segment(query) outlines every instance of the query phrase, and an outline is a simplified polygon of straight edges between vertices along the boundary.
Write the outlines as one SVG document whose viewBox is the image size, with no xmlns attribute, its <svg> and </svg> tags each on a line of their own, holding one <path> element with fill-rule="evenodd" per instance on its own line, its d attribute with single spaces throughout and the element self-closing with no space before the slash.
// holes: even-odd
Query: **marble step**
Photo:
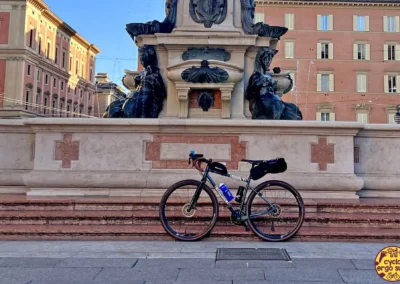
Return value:
<svg viewBox="0 0 400 284">
<path fill-rule="evenodd" d="M 7 225 L 145 225 L 160 224 L 158 210 L 122 211 L 115 210 L 101 211 L 74 211 L 0 211 L 0 224 Z M 323 227 L 358 227 L 381 228 L 400 228 L 400 215 L 360 213 L 306 213 L 305 218 L 304 226 Z M 230 218 L 230 212 L 225 210 L 220 212 L 218 223 L 228 226 L 231 225 Z M 200 212 L 189 220 L 193 223 L 210 219 L 208 212 Z M 295 221 L 296 214 L 286 214 L 284 219 L 288 222 Z M 170 212 L 169 218 L 175 217 L 181 218 L 183 214 L 179 211 Z"/>
<path fill-rule="evenodd" d="M 0 240 L 28 240 L 32 241 L 37 240 L 174 240 L 166 234 L 161 225 L 114 225 L 98 226 L 88 225 L 84 226 L 74 225 L 44 225 L 40 226 L 32 225 L 0 225 Z M 298 234 L 291 241 L 343 241 L 396 242 L 400 241 L 400 229 L 387 228 L 375 230 L 368 228 L 350 228 L 302 227 Z M 233 226 L 216 226 L 209 237 L 205 239 L 234 240 L 251 240 L 260 241 L 257 236 L 250 231 L 245 231 L 243 227 Z"/>
</svg>

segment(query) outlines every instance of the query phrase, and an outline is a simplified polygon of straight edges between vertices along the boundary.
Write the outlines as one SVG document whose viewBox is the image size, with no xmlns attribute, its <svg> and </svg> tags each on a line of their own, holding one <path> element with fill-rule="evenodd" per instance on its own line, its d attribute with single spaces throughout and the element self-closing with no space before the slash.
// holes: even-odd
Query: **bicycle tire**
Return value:
<svg viewBox="0 0 400 284">
<path fill-rule="evenodd" d="M 305 216 L 305 208 L 303 199 L 299 193 L 294 187 L 287 183 L 282 181 L 276 180 L 267 181 L 257 186 L 250 194 L 247 201 L 246 206 L 246 212 L 248 216 L 251 215 L 251 206 L 255 198 L 260 191 L 268 187 L 274 186 L 278 186 L 283 188 L 289 191 L 293 194 L 297 201 L 300 210 L 299 215 L 299 219 L 294 230 L 288 234 L 283 237 L 271 237 L 266 234 L 263 234 L 252 221 L 252 219 L 248 219 L 247 223 L 249 227 L 257 236 L 266 241 L 277 242 L 281 242 L 289 240 L 295 236 L 303 225 Z"/>
<path fill-rule="evenodd" d="M 183 180 L 174 184 L 166 191 L 161 200 L 159 208 L 159 215 L 161 223 L 165 231 L 170 235 L 177 240 L 184 241 L 197 241 L 203 239 L 209 235 L 216 224 L 218 218 L 219 212 L 219 204 L 217 198 L 211 189 L 205 184 L 202 190 L 208 194 L 211 199 L 213 210 L 213 217 L 211 222 L 205 231 L 201 233 L 194 236 L 186 236 L 181 234 L 174 231 L 168 223 L 165 213 L 165 207 L 168 199 L 171 194 L 176 190 L 184 186 L 194 186 L 198 187 L 202 182 L 195 180 Z"/>
</svg>

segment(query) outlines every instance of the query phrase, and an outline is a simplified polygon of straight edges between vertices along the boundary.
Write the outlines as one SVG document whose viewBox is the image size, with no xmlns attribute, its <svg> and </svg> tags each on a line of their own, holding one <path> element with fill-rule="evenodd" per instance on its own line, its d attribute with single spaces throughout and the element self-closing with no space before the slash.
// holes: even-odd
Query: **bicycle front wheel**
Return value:
<svg viewBox="0 0 400 284">
<path fill-rule="evenodd" d="M 298 191 L 290 185 L 281 181 L 268 181 L 257 186 L 253 192 L 249 195 L 246 207 L 249 218 L 248 223 L 251 230 L 263 240 L 276 242 L 289 240 L 299 231 L 304 221 L 305 212 L 304 203 Z"/>
<path fill-rule="evenodd" d="M 178 240 L 185 241 L 194 241 L 199 240 L 207 236 L 211 231 L 215 225 L 218 217 L 219 210 L 217 197 L 207 185 L 204 185 L 196 205 L 196 208 L 188 211 L 189 206 L 196 191 L 202 183 L 195 180 L 183 180 L 171 186 L 164 195 L 160 203 L 159 212 L 162 225 L 168 234 Z"/>
</svg>

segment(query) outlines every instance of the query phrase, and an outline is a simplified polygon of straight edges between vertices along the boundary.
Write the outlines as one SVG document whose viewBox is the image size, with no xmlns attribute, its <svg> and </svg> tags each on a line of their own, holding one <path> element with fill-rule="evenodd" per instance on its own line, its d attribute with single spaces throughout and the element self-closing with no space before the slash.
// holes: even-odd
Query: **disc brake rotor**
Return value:
<svg viewBox="0 0 400 284">
<path fill-rule="evenodd" d="M 182 212 L 185 217 L 190 218 L 194 216 L 196 212 L 196 209 L 192 209 L 192 210 L 188 212 L 188 209 L 190 206 L 189 202 L 188 204 L 185 204 L 182 208 Z"/>
<path fill-rule="evenodd" d="M 274 204 L 273 207 L 273 211 L 271 212 L 271 216 L 274 218 L 279 218 L 281 216 L 282 210 L 280 206 L 276 204 Z"/>
</svg>

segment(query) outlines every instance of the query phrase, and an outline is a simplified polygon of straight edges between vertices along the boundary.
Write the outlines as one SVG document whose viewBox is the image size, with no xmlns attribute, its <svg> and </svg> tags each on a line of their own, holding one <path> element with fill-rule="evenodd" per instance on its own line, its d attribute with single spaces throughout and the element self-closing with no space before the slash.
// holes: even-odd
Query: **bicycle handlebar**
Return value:
<svg viewBox="0 0 400 284">
<path fill-rule="evenodd" d="M 212 159 L 206 159 L 203 154 L 195 154 L 194 150 L 193 152 L 192 150 L 189 155 L 189 163 L 190 165 L 191 160 L 193 165 L 198 171 L 203 172 L 204 172 L 204 169 L 201 168 L 201 163 L 205 163 L 208 165 L 212 163 Z"/>
</svg>

